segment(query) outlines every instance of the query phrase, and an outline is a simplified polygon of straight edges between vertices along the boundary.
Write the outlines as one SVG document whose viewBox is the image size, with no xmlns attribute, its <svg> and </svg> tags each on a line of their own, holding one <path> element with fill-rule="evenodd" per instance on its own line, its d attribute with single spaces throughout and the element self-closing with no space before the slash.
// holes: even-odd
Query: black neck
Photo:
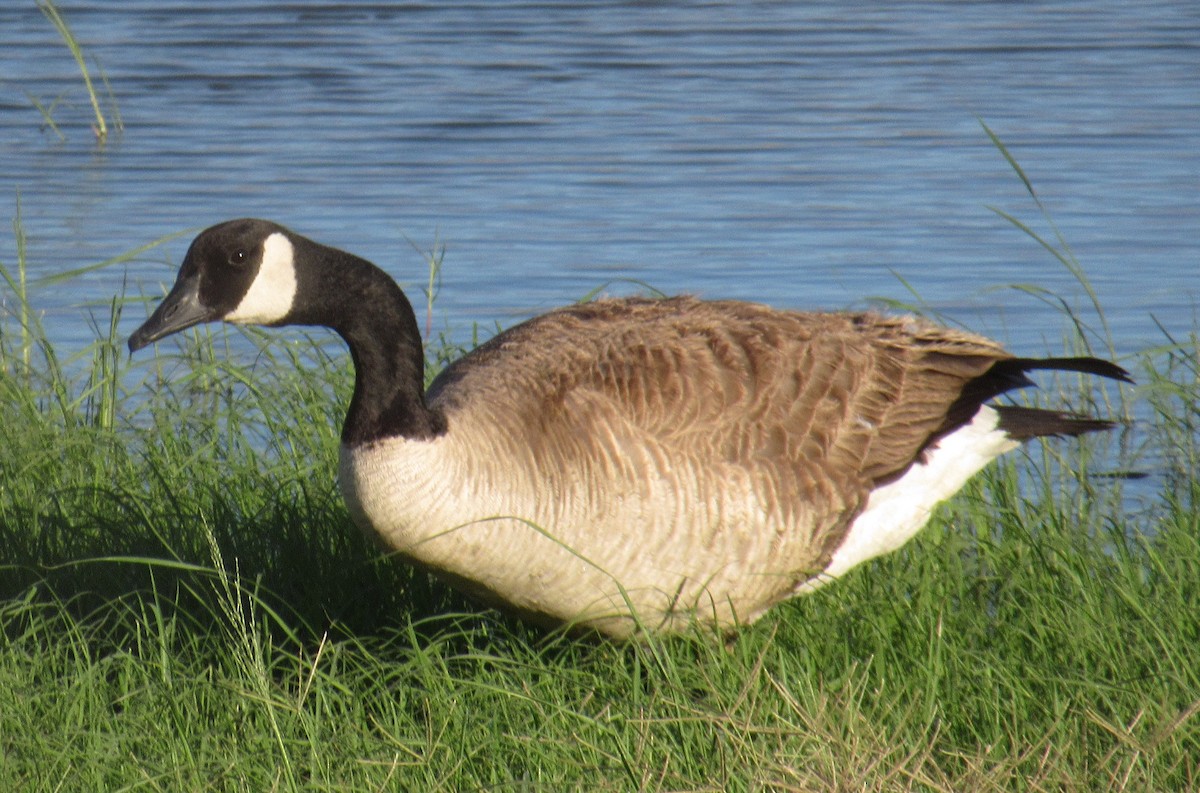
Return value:
<svg viewBox="0 0 1200 793">
<path fill-rule="evenodd" d="M 297 265 L 297 301 L 287 319 L 288 324 L 324 325 L 336 331 L 348 344 L 355 367 L 355 387 L 341 435 L 343 444 L 355 446 L 390 437 L 428 439 L 444 433 L 447 426 L 442 412 L 428 409 L 424 395 L 424 355 L 417 323 L 410 303 L 393 279 L 367 260 L 302 239 L 294 240 Z"/>
</svg>

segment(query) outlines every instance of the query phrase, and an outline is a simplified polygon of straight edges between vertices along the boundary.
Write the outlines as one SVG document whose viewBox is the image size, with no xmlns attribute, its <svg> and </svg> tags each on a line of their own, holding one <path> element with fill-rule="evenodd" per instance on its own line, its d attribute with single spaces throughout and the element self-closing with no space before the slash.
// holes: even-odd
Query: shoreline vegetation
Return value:
<svg viewBox="0 0 1200 793">
<path fill-rule="evenodd" d="M 18 217 L 16 268 L 0 264 L 0 636 L 0 790 L 228 790 L 1171 791 L 1200 789 L 1200 486 L 1195 478 L 1200 401 L 1200 339 L 1163 333 L 1162 345 L 1121 360 L 1139 382 L 1137 389 L 1094 389 L 1067 375 L 1022 398 L 1136 421 L 1135 443 L 1123 444 L 1121 434 L 1030 445 L 986 469 L 914 541 L 818 592 L 780 606 L 727 645 L 706 632 L 613 645 L 549 634 L 469 602 L 403 564 L 387 559 L 353 527 L 334 485 L 339 428 L 352 383 L 348 355 L 326 334 L 202 328 L 158 346 L 153 357 L 129 362 L 117 327 L 124 307 L 143 308 L 139 297 L 115 297 L 89 348 L 66 355 L 49 342 L 26 295 L 25 255 Z M 1074 270 L 1096 316 L 1087 321 L 1057 295 L 1031 294 L 1063 310 L 1067 353 L 1109 343 L 1099 305 L 1061 237 L 1045 239 L 1014 217 L 1000 213 Z M 1126 472 L 1149 466 L 1154 474 L 1136 507 L 1125 496 Z M 425 349 L 432 370 L 462 353 L 434 338 Z M 441 259 L 435 245 L 429 283 L 430 304 Z"/>
<path fill-rule="evenodd" d="M 107 142 L 110 131 L 123 131 L 123 122 L 111 86 L 97 59 L 93 55 L 93 61 L 107 93 L 107 114 L 101 106 L 101 102 L 91 76 L 82 46 L 53 0 L 36 0 L 36 6 L 57 31 L 76 63 L 93 113 L 91 128 L 98 144 L 102 146 Z M 66 137 L 53 117 L 54 112 L 65 97 L 61 94 L 48 105 L 26 91 L 26 97 L 41 115 L 44 126 L 54 132 L 61 143 Z"/>
<path fill-rule="evenodd" d="M 239 355 L 233 331 L 202 330 L 159 348 L 148 364 L 127 362 L 116 327 L 125 301 L 116 299 L 92 346 L 65 366 L 21 297 L 21 273 L 3 272 L 9 289 L 0 343 L 0 440 L 5 450 L 0 490 L 0 784 L 10 790 L 526 790 L 1182 790 L 1200 787 L 1200 492 L 1194 477 L 1200 397 L 1196 339 L 1171 339 L 1128 362 L 1140 381 L 1140 430 L 1159 452 L 1158 492 L 1137 514 L 1124 508 L 1121 479 L 1100 463 L 1105 439 L 1033 444 L 977 477 L 916 541 L 816 594 L 782 605 L 728 646 L 705 634 L 621 645 L 581 642 L 534 629 L 468 602 L 408 567 L 383 558 L 352 526 L 334 486 L 338 429 L 352 379 L 346 356 L 329 338 L 243 331 L 253 352 Z M 1039 398 L 1079 408 L 1104 397 L 1065 380 Z M 458 354 L 433 343 L 428 355 L 443 361 Z"/>
</svg>

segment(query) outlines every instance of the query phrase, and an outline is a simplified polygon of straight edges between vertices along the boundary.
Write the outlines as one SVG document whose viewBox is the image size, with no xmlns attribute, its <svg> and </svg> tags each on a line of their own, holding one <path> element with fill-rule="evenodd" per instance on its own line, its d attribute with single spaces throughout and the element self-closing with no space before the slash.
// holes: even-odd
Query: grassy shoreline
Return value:
<svg viewBox="0 0 1200 793">
<path fill-rule="evenodd" d="M 248 332 L 252 350 L 228 343 L 234 332 L 202 330 L 131 365 L 116 334 L 118 304 L 72 377 L 23 304 L 0 321 L 0 790 L 1183 790 L 1200 788 L 1200 488 L 1193 476 L 1200 402 L 1196 339 L 1172 340 L 1135 361 L 1147 428 L 1167 472 L 1147 509 L 1133 515 L 1122 507 L 1120 480 L 1091 476 L 1098 439 L 1033 445 L 975 480 L 914 543 L 813 595 L 778 608 L 727 647 L 703 633 L 633 645 L 594 644 L 544 633 L 480 608 L 381 554 L 353 528 L 334 486 L 338 433 L 352 378 L 345 354 L 328 337 Z"/>
</svg>

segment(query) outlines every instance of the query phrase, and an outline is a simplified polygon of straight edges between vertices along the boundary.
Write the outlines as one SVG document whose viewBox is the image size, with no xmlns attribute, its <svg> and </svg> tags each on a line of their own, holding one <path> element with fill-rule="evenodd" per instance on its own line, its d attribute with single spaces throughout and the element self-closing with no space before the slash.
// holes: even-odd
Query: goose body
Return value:
<svg viewBox="0 0 1200 793">
<path fill-rule="evenodd" d="M 1122 368 L 1097 358 L 1018 359 L 992 341 L 909 317 L 781 311 L 749 303 L 685 298 L 604 300 L 561 308 L 510 328 L 448 367 L 423 391 L 423 351 L 412 308 L 395 282 L 374 265 L 262 220 L 237 220 L 209 228 L 193 241 L 172 291 L 129 342 L 132 351 L 193 324 L 211 320 L 264 324 L 317 324 L 331 327 L 347 341 L 356 366 L 355 388 L 343 430 L 338 482 L 354 520 L 397 553 L 477 597 L 547 625 L 565 624 L 621 637 L 637 629 L 678 630 L 696 621 L 726 629 L 751 622 L 777 602 L 812 589 L 907 541 L 928 521 L 932 510 L 992 459 L 1031 437 L 1089 432 L 1111 426 L 1110 422 L 1051 411 L 985 404 L 1006 390 L 1030 384 L 1026 371 L 1061 368 L 1128 380 Z"/>
</svg>

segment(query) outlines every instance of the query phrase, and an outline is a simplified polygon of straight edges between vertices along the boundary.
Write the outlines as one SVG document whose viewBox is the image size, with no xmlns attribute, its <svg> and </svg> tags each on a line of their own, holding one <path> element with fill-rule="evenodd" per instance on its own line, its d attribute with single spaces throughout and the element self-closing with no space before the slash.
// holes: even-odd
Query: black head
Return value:
<svg viewBox="0 0 1200 793">
<path fill-rule="evenodd" d="M 254 219 L 238 219 L 216 225 L 200 233 L 191 244 L 172 289 L 146 322 L 133 333 L 128 341 L 131 352 L 171 334 L 203 322 L 217 320 L 253 324 L 279 324 L 285 320 L 295 298 L 296 288 L 293 235 L 285 228 L 269 221 Z"/>
</svg>

